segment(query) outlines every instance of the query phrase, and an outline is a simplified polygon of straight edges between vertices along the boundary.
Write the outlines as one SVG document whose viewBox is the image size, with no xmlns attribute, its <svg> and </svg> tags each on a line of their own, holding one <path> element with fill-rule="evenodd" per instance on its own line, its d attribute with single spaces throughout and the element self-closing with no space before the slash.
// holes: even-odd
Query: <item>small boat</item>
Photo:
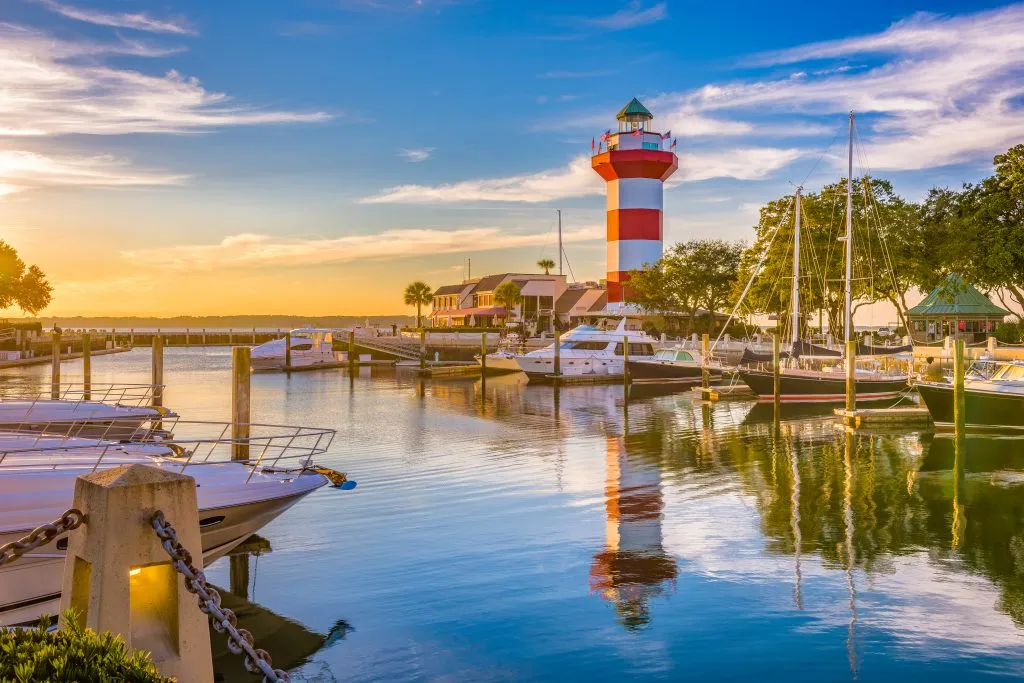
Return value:
<svg viewBox="0 0 1024 683">
<path fill-rule="evenodd" d="M 964 386 L 965 428 L 976 431 L 1015 432 L 1024 431 L 1024 364 L 1020 361 L 983 361 L 975 364 L 985 368 L 981 373 L 973 372 L 966 376 Z M 954 389 L 952 384 L 947 382 L 918 382 L 916 387 L 936 426 L 947 429 L 954 427 Z"/>
<path fill-rule="evenodd" d="M 231 440 L 204 440 L 170 443 L 124 443 L 72 437 L 0 433 L 0 545 L 15 541 L 35 528 L 56 518 L 73 503 L 76 477 L 95 471 L 138 462 L 190 475 L 196 482 L 204 566 L 224 555 L 311 492 L 329 483 L 328 477 L 311 469 L 310 457 L 327 449 L 334 432 L 300 428 L 275 436 L 253 436 L 251 450 L 263 456 L 263 463 L 217 459 L 218 452 L 231 449 Z M 55 614 L 58 608 L 67 542 L 66 536 L 0 569 L 0 624 L 13 625 L 33 622 L 43 613 Z M 257 435 L 259 425 L 251 425 Z"/>
<path fill-rule="evenodd" d="M 516 359 L 517 355 L 516 349 L 522 347 L 522 341 L 518 334 L 511 333 L 500 342 L 498 350 L 486 355 L 486 359 L 488 374 L 512 373 L 521 371 Z M 478 364 L 482 364 L 480 354 L 476 354 L 474 358 Z"/>
<path fill-rule="evenodd" d="M 317 328 L 298 328 L 290 331 L 290 359 L 291 367 L 307 367 L 320 364 L 338 363 L 341 357 L 333 351 L 333 330 Z M 279 338 L 253 348 L 251 356 L 251 366 L 254 371 L 268 371 L 283 370 L 286 362 L 286 338 Z"/>
<path fill-rule="evenodd" d="M 642 331 L 627 330 L 627 319 L 623 316 L 614 327 L 597 325 L 580 325 L 561 337 L 559 349 L 561 374 L 577 376 L 588 375 L 623 375 L 624 338 L 629 345 L 629 360 L 653 357 L 655 340 Z M 554 343 L 548 347 L 517 356 L 516 360 L 519 367 L 532 382 L 545 381 L 554 373 Z"/>
<path fill-rule="evenodd" d="M 635 379 L 691 379 L 698 381 L 702 379 L 704 367 L 703 362 L 703 357 L 700 352 L 679 347 L 658 350 L 652 358 L 628 359 L 628 369 L 631 377 Z M 721 381 L 723 372 L 721 367 L 717 365 L 707 367 L 711 381 Z"/>
</svg>

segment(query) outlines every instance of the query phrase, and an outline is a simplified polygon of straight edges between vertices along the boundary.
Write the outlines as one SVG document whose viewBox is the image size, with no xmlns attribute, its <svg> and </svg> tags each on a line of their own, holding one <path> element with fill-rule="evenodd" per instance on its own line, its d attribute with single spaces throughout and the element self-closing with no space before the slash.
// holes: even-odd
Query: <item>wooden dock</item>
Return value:
<svg viewBox="0 0 1024 683">
<path fill-rule="evenodd" d="M 619 374 L 608 374 L 604 375 L 592 374 L 581 375 L 552 374 L 544 376 L 547 381 L 560 386 L 569 385 L 588 385 L 611 384 L 619 384 L 623 383 L 623 375 Z"/>
<path fill-rule="evenodd" d="M 430 364 L 422 368 L 417 368 L 417 375 L 426 378 L 453 377 L 471 377 L 480 376 L 481 372 L 481 366 L 476 363 L 441 363 L 437 364 Z"/>
<path fill-rule="evenodd" d="M 888 408 L 856 409 L 850 412 L 844 408 L 836 408 L 834 412 L 837 421 L 844 425 L 851 427 L 858 427 L 872 425 L 892 427 L 903 426 L 910 427 L 929 426 L 932 422 L 927 408 L 921 407 Z"/>
<path fill-rule="evenodd" d="M 52 355 L 47 355 L 15 360 L 0 361 L 0 369 L 19 367 L 43 365 L 51 365 L 53 360 Z M 131 351 L 131 347 L 125 346 L 121 346 L 108 349 L 95 349 L 91 351 L 91 357 L 121 353 Z M 80 352 L 75 352 L 68 354 L 61 354 L 60 358 L 61 362 L 79 359 L 84 355 Z"/>
<path fill-rule="evenodd" d="M 703 400 L 713 401 L 726 400 L 755 400 L 759 397 L 746 385 L 741 383 L 727 385 L 713 386 L 706 388 L 698 386 L 691 389 Z"/>
<path fill-rule="evenodd" d="M 352 367 L 358 368 L 363 367 L 386 366 L 391 366 L 395 365 L 395 361 L 391 360 L 366 360 L 353 363 L 346 361 L 341 361 L 318 363 L 301 366 L 289 366 L 280 368 L 280 370 L 270 370 L 270 372 L 284 372 L 288 373 L 299 372 L 307 372 L 320 370 L 341 369 Z"/>
</svg>

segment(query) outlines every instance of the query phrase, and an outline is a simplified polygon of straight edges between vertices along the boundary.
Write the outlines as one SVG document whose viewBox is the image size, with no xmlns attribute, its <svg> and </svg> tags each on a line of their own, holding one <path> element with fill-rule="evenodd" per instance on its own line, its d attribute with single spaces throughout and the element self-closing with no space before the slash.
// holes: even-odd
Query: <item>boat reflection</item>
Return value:
<svg viewBox="0 0 1024 683">
<path fill-rule="evenodd" d="M 238 618 L 238 626 L 251 632 L 258 647 L 270 653 L 275 667 L 288 671 L 306 664 L 313 655 L 345 638 L 354 628 L 344 620 L 339 619 L 326 634 L 314 631 L 296 621 L 278 614 L 249 600 L 251 589 L 255 584 L 259 556 L 271 550 L 267 540 L 255 535 L 229 557 L 230 590 L 218 589 L 222 599 L 222 606 L 232 610 Z M 226 636 L 210 629 L 215 680 L 227 683 L 250 683 L 256 678 L 245 669 L 241 656 L 229 652 Z"/>
</svg>

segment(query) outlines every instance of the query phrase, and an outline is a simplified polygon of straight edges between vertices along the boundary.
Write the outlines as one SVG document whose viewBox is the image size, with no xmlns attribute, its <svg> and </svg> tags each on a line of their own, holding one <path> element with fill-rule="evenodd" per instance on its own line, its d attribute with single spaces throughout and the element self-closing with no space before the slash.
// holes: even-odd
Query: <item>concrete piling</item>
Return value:
<svg viewBox="0 0 1024 683">
<path fill-rule="evenodd" d="M 183 681 L 213 681 L 212 658 L 207 615 L 199 610 L 194 596 L 186 590 L 183 577 L 174 569 L 149 520 L 158 509 L 175 528 L 183 545 L 194 552 L 193 563 L 201 569 L 202 559 L 195 481 L 190 477 L 153 466 L 134 464 L 84 475 L 76 480 L 73 506 L 85 514 L 87 522 L 70 534 L 64 569 L 60 614 L 74 607 L 81 625 L 99 632 L 108 631 L 122 635 L 130 648 L 148 651 L 161 674 Z"/>
</svg>

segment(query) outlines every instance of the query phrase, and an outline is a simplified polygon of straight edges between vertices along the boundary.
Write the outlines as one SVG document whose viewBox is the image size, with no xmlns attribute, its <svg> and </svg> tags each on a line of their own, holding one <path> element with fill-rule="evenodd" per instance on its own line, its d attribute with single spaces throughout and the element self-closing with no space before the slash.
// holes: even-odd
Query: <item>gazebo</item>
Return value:
<svg viewBox="0 0 1024 683">
<path fill-rule="evenodd" d="M 948 336 L 963 339 L 969 343 L 982 341 L 994 333 L 996 323 L 1002 322 L 1009 312 L 994 304 L 974 286 L 964 282 L 958 274 L 950 274 L 942 285 L 938 286 L 921 302 L 907 311 L 907 318 L 914 339 L 918 341 L 936 341 Z"/>
</svg>

